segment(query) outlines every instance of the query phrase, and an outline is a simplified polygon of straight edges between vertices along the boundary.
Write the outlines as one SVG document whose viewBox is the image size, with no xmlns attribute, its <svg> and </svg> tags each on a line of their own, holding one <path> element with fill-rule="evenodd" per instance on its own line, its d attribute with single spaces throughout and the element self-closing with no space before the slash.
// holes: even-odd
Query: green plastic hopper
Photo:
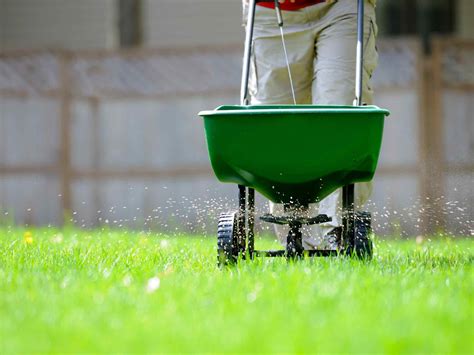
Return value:
<svg viewBox="0 0 474 355">
<path fill-rule="evenodd" d="M 214 172 L 220 181 L 234 183 L 252 187 L 273 202 L 306 204 L 320 201 L 332 192 L 347 184 L 372 180 L 376 168 L 382 139 L 384 119 L 389 112 L 376 106 L 333 106 L 299 105 L 243 106 L 227 106 L 219 107 L 212 111 L 203 111 L 198 114 L 204 119 L 209 155 Z"/>
</svg>

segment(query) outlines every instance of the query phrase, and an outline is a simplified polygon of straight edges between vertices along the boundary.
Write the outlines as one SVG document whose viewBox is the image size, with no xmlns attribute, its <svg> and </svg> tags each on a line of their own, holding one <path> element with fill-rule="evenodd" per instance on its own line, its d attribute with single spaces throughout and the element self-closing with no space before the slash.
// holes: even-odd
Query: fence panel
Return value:
<svg viewBox="0 0 474 355">
<path fill-rule="evenodd" d="M 374 181 L 374 191 L 372 197 L 375 224 L 379 233 L 392 234 L 402 231 L 406 234 L 414 235 L 421 229 L 419 205 L 422 192 L 421 185 L 422 172 L 418 167 L 422 164 L 420 134 L 420 124 L 422 92 L 420 84 L 423 78 L 423 72 L 421 68 L 421 52 L 420 45 L 416 40 L 403 38 L 383 41 L 378 43 L 379 59 L 379 65 L 373 77 L 373 84 L 375 92 L 375 103 L 380 106 L 389 109 L 392 114 L 385 120 L 384 135 L 379 161 L 379 165 Z"/>
<path fill-rule="evenodd" d="M 439 180 L 438 184 L 443 188 L 439 194 L 443 196 L 439 210 L 440 218 L 443 224 L 450 230 L 456 233 L 470 235 L 474 234 L 474 125 L 474 43 L 470 41 L 440 39 L 434 42 L 433 50 L 434 64 L 433 73 L 440 73 L 434 77 L 435 96 L 438 104 L 433 112 L 433 119 L 439 126 L 438 142 L 442 149 L 437 158 L 437 165 L 443 169 L 441 174 L 436 169 L 432 169 Z"/>
<path fill-rule="evenodd" d="M 201 121 L 197 116 L 198 111 L 237 102 L 240 82 L 241 48 L 224 46 L 212 48 L 75 52 L 29 51 L 0 54 L 0 210 L 14 214 L 16 223 L 59 224 L 65 210 L 69 210 L 78 225 L 87 226 L 102 224 L 191 231 L 214 230 L 211 221 L 219 211 L 234 206 L 235 187 L 217 182 L 210 169 Z M 375 222 L 379 232 L 389 234 L 401 231 L 414 234 L 445 224 L 455 232 L 472 235 L 472 189 L 473 143 L 471 51 L 472 43 L 444 42 L 437 44 L 432 58 L 423 58 L 418 41 L 407 39 L 384 39 L 379 42 L 379 67 L 373 77 L 377 105 L 391 109 L 392 115 L 387 120 L 371 208 L 376 211 Z M 434 208 L 425 201 L 439 197 L 439 191 L 445 191 L 444 206 Z M 265 201 L 259 197 L 259 209 L 265 209 Z M 454 208 L 462 208 L 463 214 L 451 214 Z M 438 138 L 444 148 L 436 145 Z M 442 169 L 433 169 L 441 163 Z M 440 91 L 432 90 L 439 85 Z"/>
</svg>

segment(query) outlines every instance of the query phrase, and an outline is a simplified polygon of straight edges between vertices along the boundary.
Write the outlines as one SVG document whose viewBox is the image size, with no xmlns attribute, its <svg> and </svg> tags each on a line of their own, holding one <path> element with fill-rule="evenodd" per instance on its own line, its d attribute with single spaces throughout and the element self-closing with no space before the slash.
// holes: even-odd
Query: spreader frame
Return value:
<svg viewBox="0 0 474 355">
<path fill-rule="evenodd" d="M 354 193 L 355 187 L 353 183 L 342 186 L 342 239 L 338 250 L 304 250 L 302 243 L 301 227 L 305 224 L 314 224 L 327 222 L 331 219 L 324 215 L 319 215 L 312 218 L 303 220 L 297 218 L 285 221 L 278 217 L 266 215 L 260 218 L 270 223 L 289 224 L 290 229 L 287 238 L 286 250 L 273 250 L 267 251 L 255 250 L 254 226 L 255 222 L 255 188 L 238 184 L 238 197 L 239 207 L 237 213 L 231 215 L 238 219 L 234 224 L 238 226 L 238 232 L 230 245 L 232 252 L 251 259 L 257 256 L 275 257 L 284 256 L 291 258 L 306 256 L 331 256 L 343 254 L 353 254 L 357 247 L 356 232 L 356 215 L 354 203 Z M 250 101 L 248 96 L 249 72 L 251 58 L 256 4 L 263 0 L 249 0 L 245 41 L 243 66 L 241 84 L 241 105 L 249 105 Z M 356 63 L 356 81 L 354 106 L 363 106 L 362 96 L 363 72 L 364 0 L 358 0 L 357 42 Z M 277 13 L 278 25 L 283 28 L 283 20 L 279 6 L 278 0 L 275 0 L 275 9 Z M 364 222 L 370 226 L 370 218 Z M 284 45 L 283 30 L 282 31 L 282 40 Z M 288 68 L 289 75 L 291 80 L 290 68 Z M 233 230 L 231 232 L 226 234 L 232 236 Z M 297 208 L 305 206 L 292 206 Z"/>
</svg>

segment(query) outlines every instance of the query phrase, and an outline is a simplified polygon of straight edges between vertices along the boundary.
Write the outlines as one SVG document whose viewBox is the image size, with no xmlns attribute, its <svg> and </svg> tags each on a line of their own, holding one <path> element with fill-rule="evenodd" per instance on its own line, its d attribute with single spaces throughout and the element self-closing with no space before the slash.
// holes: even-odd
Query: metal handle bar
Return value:
<svg viewBox="0 0 474 355">
<path fill-rule="evenodd" d="M 251 57 L 251 53 L 253 33 L 255 12 L 256 4 L 256 0 L 249 0 L 247 21 L 246 30 L 245 42 L 244 49 L 244 57 L 242 74 L 241 83 L 241 88 L 240 97 L 241 105 L 248 105 L 249 102 L 248 97 L 249 70 Z"/>
<path fill-rule="evenodd" d="M 356 77 L 355 81 L 356 85 L 355 90 L 355 95 L 354 106 L 361 106 L 363 103 L 363 68 L 364 30 L 364 0 L 358 0 L 358 6 L 357 29 L 357 37 L 356 60 Z"/>
</svg>

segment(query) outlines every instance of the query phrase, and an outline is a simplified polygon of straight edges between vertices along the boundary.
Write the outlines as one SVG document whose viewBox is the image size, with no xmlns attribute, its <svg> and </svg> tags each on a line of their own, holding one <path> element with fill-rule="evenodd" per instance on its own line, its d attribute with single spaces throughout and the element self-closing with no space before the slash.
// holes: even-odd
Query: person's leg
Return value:
<svg viewBox="0 0 474 355">
<path fill-rule="evenodd" d="M 355 78 L 357 34 L 357 13 L 352 11 L 357 2 L 353 0 L 339 0 L 333 7 L 324 20 L 325 26 L 317 35 L 314 64 L 314 79 L 312 85 L 312 100 L 314 104 L 333 105 L 352 105 L 355 97 Z M 364 18 L 364 55 L 363 102 L 368 104 L 372 103 L 373 93 L 370 83 L 370 79 L 378 61 L 378 56 L 375 45 L 377 30 L 373 6 L 366 1 L 366 14 Z"/>
<path fill-rule="evenodd" d="M 324 20 L 326 23 L 324 27 L 318 34 L 315 52 L 314 77 L 312 88 L 313 104 L 344 105 L 352 105 L 355 95 L 356 42 L 357 34 L 357 21 L 356 0 L 340 0 L 333 7 Z M 373 92 L 370 83 L 371 76 L 377 64 L 378 56 L 376 51 L 375 42 L 377 32 L 374 9 L 371 3 L 366 2 L 365 23 L 363 93 L 363 103 L 372 104 Z M 326 214 L 334 218 L 332 222 L 321 225 L 321 235 L 328 234 L 333 228 L 341 225 L 340 207 L 342 191 L 339 189 L 319 203 L 319 213 Z M 362 206 L 368 199 L 372 189 L 371 183 L 356 184 L 355 205 Z M 334 142 L 340 140 L 336 132 L 331 132 L 334 136 Z"/>
<path fill-rule="evenodd" d="M 293 101 L 287 66 L 278 25 L 274 10 L 257 6 L 255 18 L 253 49 L 250 72 L 249 93 L 251 97 L 251 104 L 293 104 Z M 314 34 L 304 27 L 304 18 L 299 13 L 284 11 L 285 29 L 285 41 L 287 49 L 290 68 L 292 75 L 296 99 L 298 104 L 307 104 L 311 103 L 313 60 L 314 62 L 313 38 Z"/>
</svg>

